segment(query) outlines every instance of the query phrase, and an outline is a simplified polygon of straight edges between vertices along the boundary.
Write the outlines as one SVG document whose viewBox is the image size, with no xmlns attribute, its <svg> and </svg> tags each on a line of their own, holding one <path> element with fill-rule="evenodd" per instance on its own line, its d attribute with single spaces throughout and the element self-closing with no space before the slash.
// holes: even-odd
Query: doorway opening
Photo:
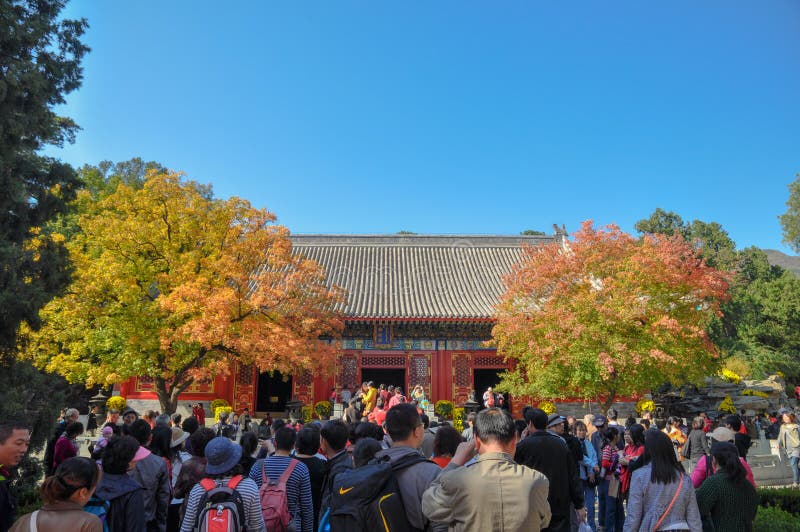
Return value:
<svg viewBox="0 0 800 532">
<path fill-rule="evenodd" d="M 481 405 L 481 409 L 486 407 L 482 396 L 489 386 L 494 387 L 500 382 L 500 373 L 504 372 L 506 368 L 499 368 L 495 369 L 475 369 L 473 381 L 475 391 L 476 399 Z M 509 395 L 507 393 L 502 394 L 504 399 L 504 409 L 510 410 Z"/>
<path fill-rule="evenodd" d="M 292 375 L 283 376 L 281 373 L 277 371 L 271 374 L 268 372 L 260 373 L 258 377 L 256 407 L 256 412 L 282 412 L 286 410 L 286 403 L 291 399 L 292 387 Z"/>
<path fill-rule="evenodd" d="M 381 384 L 397 386 L 401 386 L 406 396 L 408 395 L 406 380 L 406 373 L 405 369 L 399 368 L 363 368 L 361 372 L 362 374 L 362 382 L 366 382 L 373 381 L 376 387 Z"/>
</svg>

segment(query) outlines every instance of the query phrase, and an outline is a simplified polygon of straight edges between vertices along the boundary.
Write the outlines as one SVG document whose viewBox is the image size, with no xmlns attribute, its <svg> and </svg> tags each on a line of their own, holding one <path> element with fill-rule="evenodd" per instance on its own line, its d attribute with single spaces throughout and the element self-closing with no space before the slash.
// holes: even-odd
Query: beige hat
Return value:
<svg viewBox="0 0 800 532">
<path fill-rule="evenodd" d="M 720 442 L 729 442 L 733 443 L 735 438 L 735 433 L 731 430 L 725 427 L 719 427 L 710 433 L 710 437 L 714 440 Z"/>
<path fill-rule="evenodd" d="M 182 443 L 189 437 L 189 433 L 184 431 L 178 427 L 172 427 L 171 443 L 170 447 L 175 447 L 180 445 Z"/>
</svg>

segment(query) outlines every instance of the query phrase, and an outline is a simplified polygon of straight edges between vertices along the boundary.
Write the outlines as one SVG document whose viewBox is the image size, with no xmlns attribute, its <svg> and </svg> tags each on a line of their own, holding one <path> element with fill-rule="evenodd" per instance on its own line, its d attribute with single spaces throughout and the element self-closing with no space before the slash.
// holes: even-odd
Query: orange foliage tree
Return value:
<svg viewBox="0 0 800 532">
<path fill-rule="evenodd" d="M 712 369 L 717 354 L 705 331 L 709 321 L 720 313 L 720 302 L 727 298 L 727 274 L 708 266 L 681 236 L 646 235 L 637 239 L 612 225 L 596 230 L 588 220 L 574 236 L 574 240 L 524 250 L 524 258 L 505 279 L 507 290 L 498 306 L 493 336 L 500 353 L 515 363 L 514 369 L 503 374 L 501 387 L 515 394 L 544 398 L 579 398 L 598 402 L 606 408 L 618 397 L 640 393 L 667 381 L 677 384 L 699 380 Z"/>
<path fill-rule="evenodd" d="M 341 335 L 342 323 L 333 309 L 343 296 L 339 289 L 327 286 L 325 271 L 315 262 L 293 253 L 288 229 L 275 223 L 274 215 L 235 197 L 225 200 L 213 198 L 209 188 L 163 170 L 151 170 L 140 187 L 121 184 L 109 195 L 93 198 L 87 191 L 78 198 L 78 232 L 67 244 L 75 269 L 72 283 L 65 296 L 54 299 L 41 312 L 42 326 L 38 331 L 22 330 L 22 354 L 39 366 L 61 374 L 74 382 L 108 385 L 136 376 L 152 376 L 163 412 L 174 412 L 179 394 L 197 380 L 229 372 L 234 361 L 254 365 L 261 371 L 295 372 L 332 364 L 336 353 L 336 343 L 329 340 Z"/>
</svg>

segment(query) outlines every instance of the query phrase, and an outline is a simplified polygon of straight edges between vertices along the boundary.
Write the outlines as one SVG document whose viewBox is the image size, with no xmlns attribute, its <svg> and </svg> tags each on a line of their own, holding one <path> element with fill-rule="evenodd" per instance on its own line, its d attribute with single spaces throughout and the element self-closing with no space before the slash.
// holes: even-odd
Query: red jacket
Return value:
<svg viewBox="0 0 800 532">
<path fill-rule="evenodd" d="M 193 407 L 192 412 L 193 415 L 197 420 L 201 428 L 205 426 L 205 410 L 201 407 Z"/>
<path fill-rule="evenodd" d="M 65 436 L 61 436 L 57 441 L 54 448 L 53 465 L 54 470 L 64 461 L 69 458 L 77 456 L 76 443 Z"/>
</svg>

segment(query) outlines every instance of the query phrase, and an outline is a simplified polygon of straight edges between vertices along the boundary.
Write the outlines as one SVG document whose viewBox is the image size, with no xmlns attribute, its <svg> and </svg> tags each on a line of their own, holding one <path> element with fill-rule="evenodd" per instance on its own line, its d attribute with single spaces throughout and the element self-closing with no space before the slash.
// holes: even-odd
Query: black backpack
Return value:
<svg viewBox="0 0 800 532">
<path fill-rule="evenodd" d="M 428 462 L 421 454 L 409 454 L 391 464 L 387 456 L 373 460 L 361 467 L 340 472 L 333 480 L 330 508 L 330 532 L 350 532 L 358 530 L 381 530 L 381 532 L 414 532 L 418 530 L 409 523 L 400 493 L 396 476 L 397 472 L 419 463 Z"/>
</svg>

